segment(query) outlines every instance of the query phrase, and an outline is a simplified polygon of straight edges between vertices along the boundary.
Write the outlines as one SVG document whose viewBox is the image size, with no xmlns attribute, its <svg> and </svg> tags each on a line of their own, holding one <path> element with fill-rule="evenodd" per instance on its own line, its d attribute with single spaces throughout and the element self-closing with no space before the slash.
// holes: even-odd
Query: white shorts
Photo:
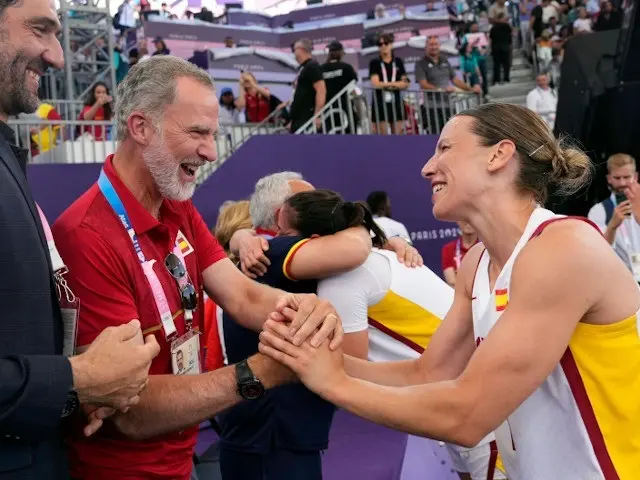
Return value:
<svg viewBox="0 0 640 480">
<path fill-rule="evenodd" d="M 492 465 L 493 476 L 489 477 L 490 473 L 491 447 L 491 442 L 486 442 L 472 448 L 465 448 L 460 446 L 449 444 L 445 444 L 450 455 L 453 467 L 457 472 L 470 474 L 472 480 L 506 480 L 507 476 L 499 469 Z"/>
</svg>

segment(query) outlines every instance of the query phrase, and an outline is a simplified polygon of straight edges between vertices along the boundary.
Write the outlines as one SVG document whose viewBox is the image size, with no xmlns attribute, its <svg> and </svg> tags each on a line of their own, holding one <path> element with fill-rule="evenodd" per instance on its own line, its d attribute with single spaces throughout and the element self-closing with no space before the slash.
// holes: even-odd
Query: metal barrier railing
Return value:
<svg viewBox="0 0 640 480">
<path fill-rule="evenodd" d="M 101 121 L 55 120 L 25 119 L 9 119 L 8 124 L 14 131 L 18 145 L 29 151 L 28 161 L 35 164 L 52 163 L 102 163 L 107 156 L 114 153 L 117 146 L 114 123 Z M 227 159 L 234 150 L 252 134 L 271 134 L 280 132 L 284 129 L 278 126 L 257 124 L 220 124 L 216 142 L 218 160 L 199 169 L 197 182 L 201 183 Z"/>
<path fill-rule="evenodd" d="M 367 87 L 361 90 L 354 84 L 350 84 L 327 104 L 324 108 L 297 130 L 297 134 L 323 133 L 328 134 L 397 134 L 401 135 L 414 134 L 439 134 L 447 121 L 454 115 L 462 111 L 479 105 L 482 101 L 481 95 L 473 92 L 436 90 L 389 90 Z"/>
</svg>

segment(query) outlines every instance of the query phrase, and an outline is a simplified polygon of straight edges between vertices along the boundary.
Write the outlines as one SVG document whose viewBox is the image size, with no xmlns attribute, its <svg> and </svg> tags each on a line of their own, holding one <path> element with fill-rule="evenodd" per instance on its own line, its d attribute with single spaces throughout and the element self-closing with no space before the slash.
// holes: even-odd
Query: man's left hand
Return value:
<svg viewBox="0 0 640 480">
<path fill-rule="evenodd" d="M 414 268 L 423 265 L 423 259 L 417 250 L 402 238 L 398 237 L 389 238 L 385 247 L 385 248 L 396 253 L 398 258 L 398 261 L 404 264 L 408 267 Z"/>
<path fill-rule="evenodd" d="M 329 302 L 320 299 L 314 294 L 286 294 L 277 304 L 276 311 L 270 314 L 269 318 L 279 322 L 290 323 L 287 340 L 298 346 L 311 337 L 311 345 L 316 347 L 322 344 L 326 339 L 330 339 L 330 349 L 335 350 L 342 344 L 344 333 L 340 319 L 335 309 Z"/>
</svg>

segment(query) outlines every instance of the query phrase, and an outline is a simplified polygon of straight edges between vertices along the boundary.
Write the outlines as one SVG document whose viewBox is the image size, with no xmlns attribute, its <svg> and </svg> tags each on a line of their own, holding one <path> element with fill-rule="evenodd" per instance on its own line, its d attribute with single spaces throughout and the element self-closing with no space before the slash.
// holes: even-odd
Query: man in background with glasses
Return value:
<svg viewBox="0 0 640 480">
<path fill-rule="evenodd" d="M 74 480 L 149 479 L 186 480 L 196 477 L 191 461 L 200 423 L 244 399 L 248 401 L 260 398 L 266 389 L 295 379 L 289 370 L 258 354 L 238 364 L 203 374 L 200 336 L 204 325 L 203 291 L 244 326 L 259 331 L 267 317 L 288 308 L 298 312 L 291 328 L 299 341 L 314 334 L 319 342 L 331 336 L 334 348 L 342 341 L 341 325 L 333 307 L 311 295 L 292 295 L 251 281 L 233 266 L 191 202 L 199 168 L 215 160 L 219 105 L 210 75 L 178 57 L 157 56 L 133 67 L 119 86 L 116 125 L 119 144 L 115 154 L 107 158 L 98 181 L 63 214 L 54 227 L 62 253 L 73 273 L 69 282 L 83 302 L 79 320 L 78 345 L 88 346 L 104 327 L 121 323 L 122 318 L 139 318 L 144 332 L 155 335 L 162 350 L 151 366 L 149 383 L 138 404 L 126 414 L 114 414 L 92 442 L 87 442 L 76 433 L 69 438 L 71 475 Z M 100 411 L 102 417 L 112 412 Z"/>
</svg>

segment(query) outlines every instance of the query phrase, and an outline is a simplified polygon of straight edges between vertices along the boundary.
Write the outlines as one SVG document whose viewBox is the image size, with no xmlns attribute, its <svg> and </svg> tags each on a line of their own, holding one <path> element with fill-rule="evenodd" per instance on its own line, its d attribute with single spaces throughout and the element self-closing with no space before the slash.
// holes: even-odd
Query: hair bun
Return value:
<svg viewBox="0 0 640 480">
<path fill-rule="evenodd" d="M 558 143 L 554 156 L 551 161 L 552 169 L 552 178 L 559 192 L 565 195 L 569 195 L 577 191 L 589 182 L 592 172 L 593 166 L 590 158 L 580 149 L 569 146 L 565 147 L 561 139 Z"/>
</svg>

